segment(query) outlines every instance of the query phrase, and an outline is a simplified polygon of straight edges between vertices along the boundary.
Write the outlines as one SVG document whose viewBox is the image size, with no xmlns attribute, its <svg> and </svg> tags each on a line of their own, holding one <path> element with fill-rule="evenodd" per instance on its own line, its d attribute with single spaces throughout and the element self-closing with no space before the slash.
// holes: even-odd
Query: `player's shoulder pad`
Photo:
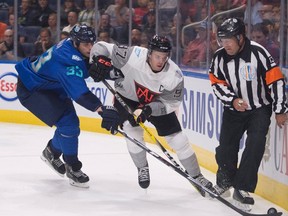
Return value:
<svg viewBox="0 0 288 216">
<path fill-rule="evenodd" d="M 83 60 L 83 58 L 81 54 L 73 45 L 71 40 L 69 38 L 68 40 L 60 41 L 56 46 L 55 54 L 57 55 L 57 59 L 68 64 L 70 63 L 68 62 L 75 62 L 73 63 L 82 62 Z"/>
<path fill-rule="evenodd" d="M 168 72 L 173 72 L 177 78 L 181 79 L 183 78 L 183 74 L 182 71 L 177 64 L 170 59 L 169 59 L 166 65 L 166 70 L 170 71 Z"/>
</svg>

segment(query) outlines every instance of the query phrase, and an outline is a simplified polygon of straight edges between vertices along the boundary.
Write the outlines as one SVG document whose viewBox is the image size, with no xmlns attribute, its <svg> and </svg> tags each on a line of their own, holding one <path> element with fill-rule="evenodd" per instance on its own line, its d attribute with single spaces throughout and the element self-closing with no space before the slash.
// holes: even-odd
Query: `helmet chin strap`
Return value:
<svg viewBox="0 0 288 216">
<path fill-rule="evenodd" d="M 235 55 L 239 53 L 241 51 L 242 51 L 243 48 L 245 43 L 245 39 L 243 35 L 242 34 L 243 40 L 242 45 L 240 42 L 240 38 L 241 40 L 240 35 L 239 35 L 235 38 L 237 38 L 239 48 L 237 53 Z"/>
</svg>

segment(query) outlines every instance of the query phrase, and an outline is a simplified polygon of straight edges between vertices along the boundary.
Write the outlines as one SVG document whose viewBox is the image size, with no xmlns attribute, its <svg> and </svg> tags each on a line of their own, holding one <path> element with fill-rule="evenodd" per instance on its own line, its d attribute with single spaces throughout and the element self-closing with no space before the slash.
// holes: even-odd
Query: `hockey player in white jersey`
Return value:
<svg viewBox="0 0 288 216">
<path fill-rule="evenodd" d="M 143 128 L 139 126 L 139 122 L 143 123 L 147 120 L 155 126 L 159 136 L 163 136 L 171 147 L 175 150 L 180 161 L 189 174 L 205 187 L 212 188 L 212 183 L 205 178 L 201 173 L 195 153 L 191 147 L 188 138 L 183 132 L 180 124 L 175 112 L 177 111 L 183 99 L 184 78 L 180 68 L 170 59 L 171 45 L 169 41 L 166 37 L 156 35 L 150 40 L 148 49 L 143 47 L 135 46 L 130 47 L 101 42 L 96 43 L 92 48 L 90 56 L 90 63 L 93 63 L 89 72 L 91 77 L 97 82 L 106 79 L 115 80 L 115 90 L 129 106 L 134 112 L 138 116 L 136 120 L 122 106 L 116 99 L 114 106 L 118 109 L 123 126 L 123 130 L 128 134 L 144 144 L 143 132 Z M 145 188 L 149 187 L 150 181 L 149 168 L 145 151 L 130 141 L 126 139 L 128 150 L 132 159 L 138 170 L 138 180 L 140 187 Z M 111 70 L 111 63 L 116 68 L 120 70 Z"/>
</svg>

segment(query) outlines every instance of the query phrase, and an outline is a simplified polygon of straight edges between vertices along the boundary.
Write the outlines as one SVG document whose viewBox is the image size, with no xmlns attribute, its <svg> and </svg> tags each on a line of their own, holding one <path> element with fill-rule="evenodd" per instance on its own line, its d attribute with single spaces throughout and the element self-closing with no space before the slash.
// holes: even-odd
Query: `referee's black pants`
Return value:
<svg viewBox="0 0 288 216">
<path fill-rule="evenodd" d="M 258 181 L 258 171 L 265 149 L 266 137 L 270 124 L 270 119 L 272 112 L 272 107 L 269 105 L 250 111 L 241 112 L 229 110 L 228 108 L 224 108 L 220 138 L 220 144 L 216 149 L 216 159 L 218 166 L 218 171 L 220 170 L 226 173 L 233 187 L 236 189 L 242 190 L 250 192 L 254 192 Z M 244 150 L 239 164 L 237 167 L 238 160 L 238 156 L 240 145 L 240 141 L 245 131 L 247 132 L 247 137 Z M 221 179 L 217 179 L 217 181 Z"/>
</svg>

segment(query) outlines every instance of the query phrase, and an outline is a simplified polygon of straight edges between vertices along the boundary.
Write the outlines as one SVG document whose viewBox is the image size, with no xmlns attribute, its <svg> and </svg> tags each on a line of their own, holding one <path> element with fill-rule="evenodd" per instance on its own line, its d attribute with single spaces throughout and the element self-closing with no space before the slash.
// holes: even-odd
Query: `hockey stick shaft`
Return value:
<svg viewBox="0 0 288 216">
<path fill-rule="evenodd" d="M 187 173 L 187 171 L 182 168 L 168 152 L 158 140 L 149 130 L 145 125 L 144 123 L 140 122 L 139 124 L 145 131 L 152 140 L 154 142 L 159 146 L 162 151 L 173 164 L 177 167 L 183 171 Z M 129 114 L 133 115 L 135 118 L 135 113 L 134 115 L 133 111 L 119 95 L 111 86 L 106 80 L 102 80 L 103 83 L 108 89 L 115 97 L 118 101 L 124 108 L 125 110 L 129 112 Z"/>
<path fill-rule="evenodd" d="M 228 207 L 232 209 L 241 215 L 246 216 L 281 216 L 283 212 L 278 212 L 271 214 L 255 214 L 246 212 L 238 208 L 220 196 L 211 191 L 203 186 L 199 183 L 192 177 L 188 174 L 176 166 L 172 164 L 168 161 L 155 152 L 151 150 L 139 141 L 133 138 L 123 131 L 119 129 L 118 128 L 118 132 L 126 138 L 141 148 L 149 154 L 167 166 L 171 168 L 183 177 L 185 178 L 192 183 L 200 187 L 212 197 L 218 200 L 222 203 Z"/>
</svg>

